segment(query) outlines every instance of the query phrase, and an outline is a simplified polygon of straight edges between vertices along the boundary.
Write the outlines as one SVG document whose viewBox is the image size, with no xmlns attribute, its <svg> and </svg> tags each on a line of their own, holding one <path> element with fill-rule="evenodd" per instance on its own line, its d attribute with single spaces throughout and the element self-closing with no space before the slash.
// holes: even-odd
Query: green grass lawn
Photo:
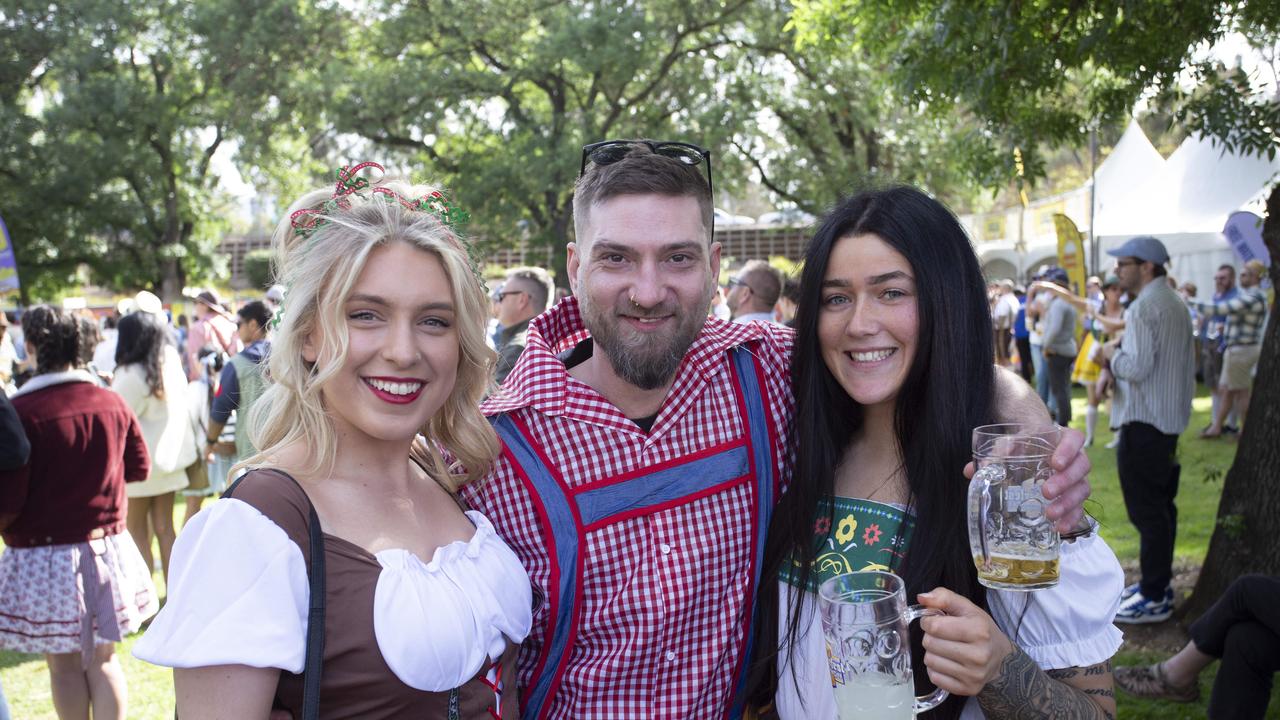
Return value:
<svg viewBox="0 0 1280 720">
<path fill-rule="evenodd" d="M 1194 402 L 1191 423 L 1178 444 L 1182 471 L 1178 500 L 1179 522 L 1176 556 L 1178 565 L 1197 566 L 1203 561 L 1212 532 L 1223 478 L 1235 455 L 1235 442 L 1200 440 L 1196 435 L 1209 421 L 1210 400 L 1202 387 Z M 1103 447 L 1111 438 L 1104 411 L 1100 418 L 1097 440 L 1088 452 L 1094 467 L 1091 477 L 1093 491 L 1089 511 L 1100 521 L 1102 534 L 1130 572 L 1137 567 L 1138 536 L 1128 521 L 1116 473 L 1114 452 Z M 0 651 L 0 677 L 15 720 L 54 719 L 47 674 L 42 657 Z M 133 659 L 130 653 L 136 635 L 123 642 L 120 654 L 129 682 L 129 718 L 164 720 L 173 716 L 172 672 Z M 1204 718 L 1215 666 L 1201 676 L 1202 700 L 1196 704 L 1141 701 L 1118 692 L 1120 718 L 1139 720 L 1174 720 Z M 1117 664 L 1149 663 L 1162 658 L 1147 651 L 1122 648 L 1116 659 Z M 1083 430 L 1085 407 L 1082 390 L 1077 388 L 1073 411 L 1073 426 Z M 1274 693 L 1268 717 L 1280 720 L 1280 688 Z M 163 585 L 157 573 L 157 586 Z"/>
</svg>

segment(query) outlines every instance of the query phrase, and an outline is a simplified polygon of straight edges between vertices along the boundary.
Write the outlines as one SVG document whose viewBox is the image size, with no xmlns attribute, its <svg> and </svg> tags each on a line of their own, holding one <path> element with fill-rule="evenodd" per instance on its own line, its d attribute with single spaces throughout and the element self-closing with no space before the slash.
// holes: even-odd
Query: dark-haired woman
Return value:
<svg viewBox="0 0 1280 720">
<path fill-rule="evenodd" d="M 0 471 L 0 532 L 7 547 L 0 559 L 0 649 L 45 654 L 50 672 L 54 707 L 61 718 L 125 718 L 126 685 L 113 645 L 155 613 L 158 605 L 150 574 L 125 528 L 125 483 L 144 480 L 150 467 L 147 453 L 135 415 L 117 395 L 98 386 L 94 377 L 79 366 L 79 322 L 70 314 L 49 306 L 36 306 L 23 315 L 26 352 L 36 363 L 37 373 L 12 399 L 31 446 L 29 460 L 15 469 Z"/>
<path fill-rule="evenodd" d="M 1058 587 L 1034 593 L 991 592 L 978 584 L 966 532 L 966 480 L 957 470 L 969 459 L 971 429 L 997 420 L 996 409 L 1012 407 L 1005 394 L 1024 384 L 997 376 L 983 277 L 967 238 L 949 210 L 917 190 L 902 187 L 861 194 L 838 205 L 824 221 L 808 250 L 803 272 L 793 364 L 796 411 L 794 480 L 776 512 L 765 565 L 781 577 L 776 702 L 782 718 L 835 718 L 836 709 L 822 631 L 815 613 L 814 588 L 824 579 L 845 572 L 886 568 L 905 577 L 909 598 L 947 613 L 923 620 L 924 642 L 915 648 L 916 671 L 955 696 L 928 717 L 1025 717 L 1035 707 L 1046 717 L 1099 718 L 1114 710 L 1109 661 L 1121 639 L 1111 622 L 1123 577 L 1113 554 L 1097 536 L 1063 544 L 1062 577 Z M 1041 405 L 1034 414 L 1005 420 L 1049 423 Z"/>
<path fill-rule="evenodd" d="M 164 575 L 167 581 L 170 555 L 176 535 L 173 519 L 174 494 L 188 485 L 185 468 L 197 459 L 197 447 L 186 404 L 187 384 L 181 361 L 166 325 L 154 314 L 139 311 L 126 316 L 119 322 L 112 388 L 122 396 L 138 417 L 151 459 L 151 472 L 145 482 L 129 486 L 128 529 L 149 567 L 153 567 L 152 536 L 157 540 Z"/>
</svg>

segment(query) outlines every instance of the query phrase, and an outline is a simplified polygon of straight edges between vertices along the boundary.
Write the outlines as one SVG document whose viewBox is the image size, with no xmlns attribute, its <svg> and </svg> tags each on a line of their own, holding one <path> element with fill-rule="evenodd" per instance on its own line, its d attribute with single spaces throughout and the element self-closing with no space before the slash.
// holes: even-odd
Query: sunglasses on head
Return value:
<svg viewBox="0 0 1280 720">
<path fill-rule="evenodd" d="M 707 167 L 706 178 L 709 193 L 714 197 L 711 158 L 711 151 L 693 144 L 676 141 L 623 140 L 606 140 L 583 146 L 580 167 L 580 175 L 584 173 L 588 162 L 601 166 L 609 165 L 620 161 L 627 156 L 635 146 L 645 146 L 654 154 L 671 158 L 685 165 L 696 167 L 705 161 Z M 714 217 L 712 230 L 714 234 Z"/>
</svg>

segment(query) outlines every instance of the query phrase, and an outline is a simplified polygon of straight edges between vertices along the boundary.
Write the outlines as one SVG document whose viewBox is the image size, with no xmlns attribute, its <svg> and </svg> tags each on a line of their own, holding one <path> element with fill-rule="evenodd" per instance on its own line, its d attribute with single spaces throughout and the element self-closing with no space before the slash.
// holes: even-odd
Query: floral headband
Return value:
<svg viewBox="0 0 1280 720">
<path fill-rule="evenodd" d="M 339 210 L 350 208 L 350 196 L 360 194 L 372 185 L 369 179 L 358 175 L 363 169 L 372 168 L 385 175 L 385 168 L 377 162 L 365 161 L 353 167 L 345 165 L 335 170 L 336 184 L 333 196 L 316 208 L 304 208 L 296 211 L 290 215 L 290 223 L 296 235 L 302 238 L 308 238 L 320 228 L 331 222 L 328 216 Z M 437 218 L 449 231 L 454 245 L 466 254 L 471 270 L 487 294 L 487 286 L 480 271 L 471 246 L 462 242 L 459 236 L 459 227 L 470 221 L 470 215 L 443 193 L 437 190 L 412 200 L 387 187 L 377 186 L 369 191 L 387 202 L 396 202 L 408 210 L 428 213 Z M 279 304 L 270 324 L 273 330 L 279 327 L 284 312 L 284 301 Z"/>
<path fill-rule="evenodd" d="M 317 230 L 330 222 L 327 216 L 341 209 L 350 208 L 349 196 L 360 193 L 372 186 L 370 180 L 357 174 L 365 168 L 373 168 L 384 174 L 385 168 L 376 162 L 367 161 L 352 167 L 344 165 L 335 171 L 337 181 L 333 196 L 316 208 L 306 208 L 295 211 L 290 217 L 290 223 L 297 235 L 306 239 Z M 379 186 L 372 188 L 371 193 L 389 202 L 397 202 L 406 209 L 428 213 L 434 216 L 454 234 L 456 240 L 459 227 L 470 220 L 470 215 L 440 191 L 433 191 L 412 201 L 387 187 Z"/>
</svg>

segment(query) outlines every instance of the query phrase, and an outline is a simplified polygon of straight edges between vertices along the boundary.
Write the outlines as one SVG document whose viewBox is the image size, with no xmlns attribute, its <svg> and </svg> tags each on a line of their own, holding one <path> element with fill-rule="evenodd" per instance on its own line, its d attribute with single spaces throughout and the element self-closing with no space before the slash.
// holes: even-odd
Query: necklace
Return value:
<svg viewBox="0 0 1280 720">
<path fill-rule="evenodd" d="M 887 487 L 886 486 L 901 473 L 903 466 L 900 462 L 875 488 L 875 489 L 864 498 L 866 500 L 870 500 Z"/>
</svg>

